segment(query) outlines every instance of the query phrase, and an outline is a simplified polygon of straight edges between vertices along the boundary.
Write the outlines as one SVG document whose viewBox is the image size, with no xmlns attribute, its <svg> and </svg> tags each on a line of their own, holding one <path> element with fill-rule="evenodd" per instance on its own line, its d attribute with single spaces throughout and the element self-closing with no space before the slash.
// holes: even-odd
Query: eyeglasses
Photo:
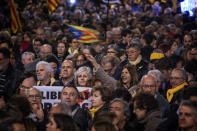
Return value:
<svg viewBox="0 0 197 131">
<path fill-rule="evenodd" d="M 170 77 L 171 80 L 175 80 L 184 79 L 182 77 Z"/>
<path fill-rule="evenodd" d="M 35 98 L 36 99 L 40 99 L 41 98 L 39 94 L 35 94 L 37 95 L 29 95 L 30 100 L 31 99 Z"/>
<path fill-rule="evenodd" d="M 115 53 L 117 52 L 109 51 L 106 53 Z"/>
<path fill-rule="evenodd" d="M 157 86 L 155 85 L 142 85 L 143 88 L 155 88 Z"/>
</svg>

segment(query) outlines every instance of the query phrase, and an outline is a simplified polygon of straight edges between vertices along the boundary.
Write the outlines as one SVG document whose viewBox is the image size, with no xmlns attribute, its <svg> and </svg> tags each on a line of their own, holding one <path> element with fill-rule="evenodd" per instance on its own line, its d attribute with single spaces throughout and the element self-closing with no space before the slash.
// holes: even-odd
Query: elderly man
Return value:
<svg viewBox="0 0 197 131">
<path fill-rule="evenodd" d="M 41 102 L 42 98 L 41 94 L 39 90 L 35 88 L 32 88 L 28 90 L 27 95 L 28 101 L 30 102 L 32 109 L 33 113 L 35 114 L 38 119 L 39 123 L 40 122 L 44 120 L 44 114 Z"/>
<path fill-rule="evenodd" d="M 130 111 L 129 104 L 125 101 L 119 98 L 114 98 L 116 99 L 112 100 L 109 107 L 110 107 L 110 112 L 113 112 L 115 115 L 116 116 L 115 121 L 117 123 L 115 123 L 117 127 L 120 130 L 125 129 L 129 130 L 128 129 L 128 127 L 126 128 L 126 123 L 127 121 L 130 116 Z"/>
<path fill-rule="evenodd" d="M 157 101 L 159 105 L 159 108 L 160 110 L 163 114 L 164 116 L 165 111 L 169 106 L 168 102 L 167 101 L 163 96 L 159 94 L 158 89 L 158 85 L 157 80 L 155 76 L 151 74 L 147 74 L 149 75 L 144 75 L 141 80 L 139 87 L 140 87 L 141 92 L 150 94 L 154 96 Z"/>
<path fill-rule="evenodd" d="M 168 102 L 171 102 L 172 103 L 176 101 L 176 98 L 180 90 L 182 90 L 187 84 L 186 79 L 187 81 L 187 75 L 185 70 L 181 68 L 176 68 L 172 70 L 170 78 L 170 83 L 172 87 L 171 89 L 168 89 L 167 94 L 167 98 Z"/>
<path fill-rule="evenodd" d="M 24 52 L 21 57 L 21 61 L 24 66 L 25 68 L 26 66 L 26 65 L 34 61 L 35 59 L 35 55 L 31 52 Z"/>
<path fill-rule="evenodd" d="M 48 44 L 45 44 L 41 46 L 39 53 L 39 58 L 38 58 L 32 62 L 26 65 L 25 70 L 26 71 L 35 71 L 36 69 L 36 64 L 40 61 L 44 59 L 47 55 L 52 54 L 52 46 Z"/>
<path fill-rule="evenodd" d="M 197 103 L 195 102 L 187 101 L 183 101 L 179 109 L 180 109 L 179 112 L 178 116 L 179 122 L 178 120 L 180 131 L 196 131 L 197 129 Z"/>
<path fill-rule="evenodd" d="M 42 61 L 41 61 L 36 65 L 36 69 L 37 81 L 38 79 L 37 84 L 37 86 L 59 86 L 60 84 L 60 82 L 55 80 L 53 76 L 53 70 L 48 62 Z"/>
<path fill-rule="evenodd" d="M 89 127 L 88 124 L 90 120 L 90 118 L 91 118 L 89 113 L 85 110 L 81 108 L 80 107 L 77 102 L 78 101 L 79 93 L 77 89 L 78 88 L 72 87 L 66 87 L 62 89 L 61 97 L 61 101 L 62 103 L 66 103 L 70 108 L 71 106 L 72 112 L 72 117 L 73 119 L 76 123 L 80 129 L 80 131 L 87 131 L 88 127 Z"/>
</svg>

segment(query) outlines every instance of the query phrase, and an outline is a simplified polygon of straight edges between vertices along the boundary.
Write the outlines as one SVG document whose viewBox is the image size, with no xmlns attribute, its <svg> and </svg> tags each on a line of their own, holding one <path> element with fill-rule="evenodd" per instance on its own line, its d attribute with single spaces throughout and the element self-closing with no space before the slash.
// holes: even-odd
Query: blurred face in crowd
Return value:
<svg viewBox="0 0 197 131">
<path fill-rule="evenodd" d="M 116 52 L 113 48 L 109 48 L 107 51 L 107 55 L 114 56 L 116 56 Z"/>
<path fill-rule="evenodd" d="M 146 76 L 142 79 L 142 83 L 141 83 L 140 87 L 142 91 L 142 92 L 152 94 L 154 96 L 156 94 L 157 90 L 157 85 L 156 80 L 152 75 L 148 75 Z"/>
<path fill-rule="evenodd" d="M 77 58 L 76 62 L 76 66 L 81 66 L 85 64 L 85 59 L 83 55 L 79 55 Z"/>
<path fill-rule="evenodd" d="M 45 126 L 47 127 L 47 131 L 59 131 L 61 130 L 57 128 L 57 125 L 53 117 L 49 117 L 49 123 Z"/>
<path fill-rule="evenodd" d="M 181 127 L 183 129 L 191 129 L 196 127 L 197 119 L 197 115 L 195 109 L 191 107 L 187 106 L 184 106 L 184 105 L 180 107 L 180 110 L 178 118 L 179 118 L 178 123 L 179 121 L 179 127 Z"/>
<path fill-rule="evenodd" d="M 66 49 L 65 44 L 60 42 L 60 44 L 59 42 L 57 48 L 58 56 L 63 56 L 65 53 Z"/>
<path fill-rule="evenodd" d="M 192 37 L 189 35 L 185 35 L 184 38 L 184 43 L 183 41 L 184 47 L 188 47 L 191 46 L 192 42 Z"/>
<path fill-rule="evenodd" d="M 131 80 L 131 75 L 128 70 L 127 68 L 124 68 L 121 73 L 121 79 L 124 85 L 125 84 L 130 84 Z"/>
<path fill-rule="evenodd" d="M 3 54 L 1 52 L 0 55 L 0 71 L 2 71 L 6 70 L 6 69 L 8 66 L 9 62 L 9 58 L 5 58 Z"/>
<path fill-rule="evenodd" d="M 121 38 L 121 30 L 117 29 L 118 30 L 113 31 L 113 38 L 115 39 L 113 39 L 116 44 Z"/>
<path fill-rule="evenodd" d="M 124 41 L 129 44 L 130 43 L 132 39 L 132 35 L 130 34 L 128 34 L 124 37 L 123 35 L 123 41 Z"/>
<path fill-rule="evenodd" d="M 52 54 L 52 47 L 49 45 L 46 44 L 42 46 L 39 53 L 41 58 L 45 58 L 43 57 L 46 56 L 50 54 Z"/>
<path fill-rule="evenodd" d="M 41 39 L 44 40 L 45 38 L 45 34 L 44 29 L 37 29 L 36 32 L 36 37 Z"/>
<path fill-rule="evenodd" d="M 50 79 L 51 75 L 49 71 L 46 70 L 46 66 L 42 64 L 38 66 L 36 70 L 37 79 L 40 81 L 41 81 L 45 80 Z"/>
<path fill-rule="evenodd" d="M 111 43 L 112 43 L 113 39 L 113 37 L 111 33 L 107 33 L 106 36 L 106 43 L 107 45 Z"/>
<path fill-rule="evenodd" d="M 71 43 L 70 42 L 70 47 L 74 49 L 77 49 L 79 45 L 78 41 L 76 40 L 78 39 L 73 39 Z"/>
<path fill-rule="evenodd" d="M 69 79 L 72 78 L 75 70 L 73 66 L 73 65 L 72 61 L 68 60 L 66 60 L 62 63 L 61 70 L 61 78 L 65 79 Z"/>
<path fill-rule="evenodd" d="M 183 76 L 182 72 L 179 70 L 174 70 L 176 71 L 172 71 L 171 74 L 170 79 L 170 83 L 172 87 L 173 88 L 174 88 L 180 85 L 184 82 L 185 82 L 185 81 L 182 76 Z"/>
<path fill-rule="evenodd" d="M 91 98 L 92 106 L 92 107 L 96 108 L 100 106 L 103 106 L 105 102 L 102 100 L 102 97 L 100 91 L 94 91 L 92 94 L 92 100 Z"/>
<path fill-rule="evenodd" d="M 40 105 L 41 103 L 41 97 L 40 93 L 35 89 L 33 88 L 29 90 L 28 95 L 28 99 L 31 105 L 32 106 L 36 105 Z"/>
<path fill-rule="evenodd" d="M 25 95 L 26 91 L 34 86 L 36 83 L 35 79 L 33 77 L 29 77 L 29 78 L 24 79 L 19 88 L 20 88 L 20 93 L 21 95 Z"/>
<path fill-rule="evenodd" d="M 171 53 L 173 53 L 177 50 L 179 46 L 177 42 L 175 41 L 174 40 L 173 44 L 172 44 L 170 49 Z"/>
<path fill-rule="evenodd" d="M 62 103 L 66 103 L 67 105 L 72 106 L 76 104 L 77 103 L 77 99 L 78 99 L 76 88 L 75 90 L 74 87 L 66 87 L 64 88 L 63 89 L 61 95 L 61 101 Z"/>
<path fill-rule="evenodd" d="M 34 61 L 35 59 L 35 57 L 34 56 L 30 54 L 26 54 L 25 57 L 25 59 L 22 59 L 22 64 L 23 62 L 24 67 L 26 67 L 26 65 Z"/>
<path fill-rule="evenodd" d="M 118 101 L 116 101 L 110 104 L 110 112 L 113 112 L 116 116 L 115 121 L 118 123 L 126 120 L 126 116 L 124 114 L 124 104 Z"/>
<path fill-rule="evenodd" d="M 33 44 L 33 48 L 37 54 L 40 50 L 40 48 L 42 45 L 40 41 L 35 41 Z"/>
<path fill-rule="evenodd" d="M 192 48 L 190 52 L 190 54 L 191 58 L 197 60 L 197 48 Z"/>
<path fill-rule="evenodd" d="M 53 69 L 53 73 L 54 75 L 57 71 L 57 64 L 55 62 L 51 62 L 49 63 L 51 67 Z"/>
<path fill-rule="evenodd" d="M 85 87 L 87 84 L 88 79 L 89 81 L 89 76 L 87 72 L 88 71 L 83 71 L 79 73 L 77 77 L 78 86 Z"/>
<path fill-rule="evenodd" d="M 103 68 L 107 75 L 112 76 L 114 72 L 114 68 L 116 68 L 111 66 L 113 65 L 109 62 L 106 62 L 108 63 L 102 64 L 102 68 Z"/>
<path fill-rule="evenodd" d="M 136 50 L 136 49 L 131 47 L 131 49 L 130 47 L 127 51 L 129 61 L 135 61 L 140 54 L 140 51 Z"/>
<path fill-rule="evenodd" d="M 137 105 L 136 106 L 136 102 L 134 102 L 134 107 L 133 111 L 135 115 L 136 113 L 137 120 L 141 120 L 145 118 L 146 114 L 146 110 L 144 109 L 139 109 Z"/>
</svg>

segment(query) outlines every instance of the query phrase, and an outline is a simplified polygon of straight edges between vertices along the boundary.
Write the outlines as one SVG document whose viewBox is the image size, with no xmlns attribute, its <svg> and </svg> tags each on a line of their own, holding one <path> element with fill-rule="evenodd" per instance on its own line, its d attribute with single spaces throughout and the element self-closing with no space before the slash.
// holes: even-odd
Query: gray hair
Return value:
<svg viewBox="0 0 197 131">
<path fill-rule="evenodd" d="M 154 74 L 146 74 L 148 75 L 143 75 L 140 81 L 139 85 L 143 85 L 143 82 L 146 77 L 151 76 L 154 80 L 156 85 L 157 83 L 157 79 Z"/>
<path fill-rule="evenodd" d="M 126 49 L 127 51 L 129 48 L 133 48 L 137 50 L 138 51 L 142 50 L 141 49 L 141 47 L 139 43 L 135 43 L 128 45 Z"/>
<path fill-rule="evenodd" d="M 77 81 L 77 78 L 80 73 L 84 71 L 86 71 L 88 75 L 89 78 L 93 77 L 92 76 L 92 72 L 90 68 L 91 67 L 83 66 L 79 68 L 78 69 L 74 74 L 74 77 L 76 81 Z M 77 86 L 77 82 L 76 83 Z"/>
<path fill-rule="evenodd" d="M 34 57 L 35 59 L 35 57 L 34 53 L 30 52 L 24 52 L 21 57 L 22 60 L 25 60 L 26 59 L 26 55 L 30 55 Z"/>
<path fill-rule="evenodd" d="M 39 61 L 41 62 L 38 62 L 36 66 L 36 71 L 38 67 L 38 66 L 43 65 L 45 66 L 45 70 L 49 72 L 52 78 L 54 74 L 53 75 L 53 70 L 51 66 L 48 62 L 43 61 Z"/>
<path fill-rule="evenodd" d="M 129 118 L 131 113 L 130 111 L 129 104 L 127 102 L 120 98 L 116 98 L 112 100 L 110 104 L 110 105 L 115 102 L 119 102 L 123 104 L 124 105 L 123 114 L 127 117 L 125 118 Z"/>
<path fill-rule="evenodd" d="M 40 91 L 36 88 L 32 88 L 28 89 L 25 93 L 25 94 L 28 98 L 29 96 L 30 91 L 34 90 L 37 91 L 41 99 L 42 99 L 42 95 Z"/>
<path fill-rule="evenodd" d="M 59 113 L 67 115 L 72 116 L 72 111 L 70 106 L 69 106 L 65 103 L 61 103 L 63 102 L 59 103 L 54 106 L 59 107 L 60 107 L 60 111 L 61 110 Z"/>
<path fill-rule="evenodd" d="M 182 75 L 181 77 L 186 81 L 187 81 L 187 76 L 188 78 L 187 73 L 183 68 L 176 68 L 172 70 L 172 72 L 179 71 L 181 71 Z"/>
<path fill-rule="evenodd" d="M 148 76 L 150 74 L 155 76 L 155 77 L 157 81 L 158 82 L 162 82 L 163 81 L 163 77 L 161 72 L 159 70 L 155 69 L 156 70 L 152 70 L 148 71 Z"/>
</svg>

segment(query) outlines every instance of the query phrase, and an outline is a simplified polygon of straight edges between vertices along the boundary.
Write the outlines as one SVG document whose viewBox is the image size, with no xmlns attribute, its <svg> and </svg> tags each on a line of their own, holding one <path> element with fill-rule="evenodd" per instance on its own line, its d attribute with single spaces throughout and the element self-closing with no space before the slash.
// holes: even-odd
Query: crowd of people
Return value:
<svg viewBox="0 0 197 131">
<path fill-rule="evenodd" d="M 129 0 L 123 0 L 116 4 L 111 4 L 95 0 L 78 0 L 73 4 L 68 0 L 62 0 L 56 9 L 49 15 L 46 0 L 30 0 L 23 3 L 19 2 L 14 2 L 16 3 L 22 26 L 22 30 L 15 34 L 11 32 L 9 17 L 7 10 L 9 9 L 8 3 L 1 1 L 4 5 L 0 11 L 0 124 L 0 130 L 5 131 L 106 131 L 197 131 L 197 125 L 197 23 L 196 19 L 197 15 L 197 9 L 193 8 L 193 16 L 189 16 L 187 12 L 181 14 L 179 0 L 175 5 L 173 0 L 169 0 L 165 1 L 161 0 L 140 0 L 132 2 Z M 48 109 L 44 109 L 42 103 L 42 93 L 33 86 L 63 86 L 61 93 L 61 102 Z M 100 33 L 98 37 L 99 42 L 91 43 L 80 43 L 68 28 L 68 24 L 86 27 L 96 30 Z M 80 94 L 77 87 L 91 87 L 91 108 L 80 107 L 78 101 Z"/>
</svg>

